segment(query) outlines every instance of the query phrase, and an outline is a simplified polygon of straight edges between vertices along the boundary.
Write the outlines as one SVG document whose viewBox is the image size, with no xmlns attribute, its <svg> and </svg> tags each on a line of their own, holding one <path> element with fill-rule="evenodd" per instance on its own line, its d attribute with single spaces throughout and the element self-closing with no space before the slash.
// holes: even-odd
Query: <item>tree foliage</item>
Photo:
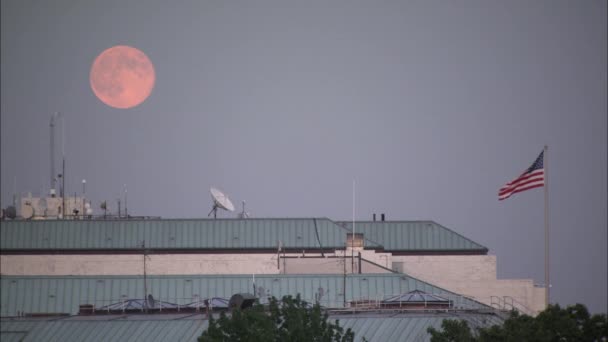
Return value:
<svg viewBox="0 0 608 342">
<path fill-rule="evenodd" d="M 287 296 L 280 301 L 275 298 L 271 298 L 268 307 L 258 304 L 246 310 L 234 309 L 229 316 L 222 312 L 218 320 L 210 316 L 208 329 L 198 338 L 198 342 L 241 341 L 302 341 L 335 342 L 349 342 L 354 340 L 354 334 L 351 329 L 345 330 L 339 326 L 339 322 L 333 323 L 328 319 L 328 314 L 323 312 L 319 304 L 309 307 L 307 302 L 301 300 L 299 294 L 297 297 Z"/>
<path fill-rule="evenodd" d="M 482 342 L 497 341 L 495 342 L 530 341 L 548 342 L 553 341 L 608 341 L 608 319 L 606 314 L 590 315 L 586 307 L 582 303 L 562 308 L 558 305 L 551 305 L 535 317 L 520 314 L 513 311 L 508 319 L 501 325 L 495 325 L 490 327 L 478 328 L 475 333 L 472 332 L 466 321 L 450 320 L 443 320 L 441 332 L 431 326 L 427 330 L 431 336 L 431 342 L 447 342 L 451 341 Z"/>
</svg>

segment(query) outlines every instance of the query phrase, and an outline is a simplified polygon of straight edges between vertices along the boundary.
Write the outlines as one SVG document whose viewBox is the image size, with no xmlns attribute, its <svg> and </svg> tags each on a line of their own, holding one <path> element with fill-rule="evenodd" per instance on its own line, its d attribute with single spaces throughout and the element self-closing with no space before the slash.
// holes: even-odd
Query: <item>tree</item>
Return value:
<svg viewBox="0 0 608 342">
<path fill-rule="evenodd" d="M 503 341 L 537 341 L 541 342 L 548 341 L 608 341 L 608 317 L 604 314 L 598 314 L 591 316 L 585 306 L 581 303 L 561 309 L 559 305 L 551 305 L 535 317 L 520 314 L 513 311 L 508 319 L 502 324 L 484 328 L 477 328 L 476 333 L 472 332 L 466 321 L 446 320 L 442 321 L 442 332 L 432 327 L 427 328 L 433 342 L 464 341 L 476 342 Z"/>
<path fill-rule="evenodd" d="M 471 342 L 476 341 L 467 322 L 463 320 L 453 320 L 447 319 L 442 321 L 442 327 L 443 331 L 438 331 L 432 327 L 430 327 L 426 330 L 431 334 L 431 342 Z"/>
<path fill-rule="evenodd" d="M 328 319 L 328 313 L 323 313 L 319 304 L 309 307 L 308 303 L 298 297 L 286 296 L 279 302 L 275 297 L 271 298 L 268 307 L 258 304 L 248 309 L 242 310 L 236 307 L 229 316 L 223 312 L 217 320 L 210 316 L 208 329 L 198 338 L 198 342 L 241 341 L 290 341 L 349 342 L 354 340 L 354 334 L 351 329 L 345 330 L 339 326 L 339 322 L 333 323 Z"/>
</svg>

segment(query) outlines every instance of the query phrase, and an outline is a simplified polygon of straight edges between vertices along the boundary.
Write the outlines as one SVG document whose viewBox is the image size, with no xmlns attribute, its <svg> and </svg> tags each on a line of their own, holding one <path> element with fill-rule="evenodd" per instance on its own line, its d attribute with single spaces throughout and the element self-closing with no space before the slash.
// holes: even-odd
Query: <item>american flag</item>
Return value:
<svg viewBox="0 0 608 342">
<path fill-rule="evenodd" d="M 544 186 L 544 152 L 543 150 L 533 164 L 522 174 L 514 180 L 507 183 L 499 189 L 499 200 L 503 200 L 508 198 L 514 194 L 520 192 L 534 188 Z"/>
</svg>

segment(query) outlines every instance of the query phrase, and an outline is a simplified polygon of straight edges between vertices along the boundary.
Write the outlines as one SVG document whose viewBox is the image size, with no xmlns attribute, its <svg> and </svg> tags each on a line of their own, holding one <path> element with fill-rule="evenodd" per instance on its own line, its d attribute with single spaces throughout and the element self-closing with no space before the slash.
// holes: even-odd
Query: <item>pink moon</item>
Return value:
<svg viewBox="0 0 608 342">
<path fill-rule="evenodd" d="M 99 100 L 111 107 L 123 109 L 131 108 L 137 106 L 146 100 L 151 93 L 155 84 L 155 70 L 153 65 L 149 58 L 141 51 L 135 48 L 129 46 L 119 45 L 110 48 L 104 51 L 96 57 L 91 68 L 90 75 L 90 84 L 93 91 Z"/>
</svg>

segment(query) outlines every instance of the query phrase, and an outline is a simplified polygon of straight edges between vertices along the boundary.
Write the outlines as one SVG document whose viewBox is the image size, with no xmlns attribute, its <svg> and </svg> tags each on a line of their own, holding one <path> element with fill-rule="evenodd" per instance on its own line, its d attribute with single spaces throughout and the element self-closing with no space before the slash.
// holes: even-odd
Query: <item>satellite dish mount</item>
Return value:
<svg viewBox="0 0 608 342">
<path fill-rule="evenodd" d="M 208 215 L 208 217 L 212 215 L 210 214 L 213 214 L 214 219 L 217 218 L 217 211 L 219 207 L 217 203 L 214 202 L 214 204 L 211 210 Z"/>
<path fill-rule="evenodd" d="M 210 188 L 210 192 L 214 203 L 212 208 L 208 215 L 208 218 L 213 213 L 214 220 L 217 216 L 217 210 L 220 209 L 226 210 L 231 212 L 235 210 L 234 206 L 227 196 L 223 192 L 219 190 L 214 188 Z"/>
</svg>

